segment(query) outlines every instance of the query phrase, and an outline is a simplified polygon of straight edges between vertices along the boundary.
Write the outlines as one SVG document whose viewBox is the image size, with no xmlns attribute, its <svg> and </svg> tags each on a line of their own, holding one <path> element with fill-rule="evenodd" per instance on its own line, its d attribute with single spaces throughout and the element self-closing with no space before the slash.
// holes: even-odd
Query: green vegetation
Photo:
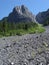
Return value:
<svg viewBox="0 0 49 65">
<path fill-rule="evenodd" d="M 11 22 L 7 22 L 7 20 L 5 18 L 4 20 L 0 22 L 0 37 L 3 36 L 9 36 L 16 35 L 29 34 L 36 33 L 40 33 L 44 32 L 44 29 L 41 25 L 34 22 L 23 22 L 19 23 Z"/>
<path fill-rule="evenodd" d="M 45 20 L 43 25 L 45 26 L 49 25 L 49 18 L 48 16 Z"/>
</svg>

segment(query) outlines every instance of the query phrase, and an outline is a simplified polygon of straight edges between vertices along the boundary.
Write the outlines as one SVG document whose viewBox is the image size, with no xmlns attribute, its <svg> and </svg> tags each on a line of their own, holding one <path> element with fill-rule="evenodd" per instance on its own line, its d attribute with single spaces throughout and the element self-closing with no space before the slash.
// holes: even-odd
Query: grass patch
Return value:
<svg viewBox="0 0 49 65">
<path fill-rule="evenodd" d="M 20 36 L 26 34 L 30 34 L 41 33 L 45 31 L 46 30 L 42 27 L 33 27 L 35 28 L 32 27 L 27 30 L 21 29 L 15 30 L 11 30 L 7 32 L 3 33 L 2 31 L 0 37 L 5 36 L 12 36 L 19 35 Z"/>
<path fill-rule="evenodd" d="M 45 31 L 44 27 L 42 27 L 42 26 L 38 24 L 38 26 L 33 28 L 33 27 L 29 29 L 29 33 L 32 34 L 37 33 L 41 33 Z"/>
</svg>

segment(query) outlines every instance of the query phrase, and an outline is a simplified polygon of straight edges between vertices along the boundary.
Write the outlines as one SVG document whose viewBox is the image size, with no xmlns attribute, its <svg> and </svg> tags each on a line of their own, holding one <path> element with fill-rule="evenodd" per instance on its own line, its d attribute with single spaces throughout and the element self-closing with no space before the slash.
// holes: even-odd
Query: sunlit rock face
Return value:
<svg viewBox="0 0 49 65">
<path fill-rule="evenodd" d="M 36 22 L 35 17 L 28 9 L 28 8 L 23 5 L 19 6 L 14 7 L 13 11 L 9 14 L 8 19 L 9 22 L 15 22 L 13 21 L 18 22 L 32 22 L 30 21 Z"/>
</svg>

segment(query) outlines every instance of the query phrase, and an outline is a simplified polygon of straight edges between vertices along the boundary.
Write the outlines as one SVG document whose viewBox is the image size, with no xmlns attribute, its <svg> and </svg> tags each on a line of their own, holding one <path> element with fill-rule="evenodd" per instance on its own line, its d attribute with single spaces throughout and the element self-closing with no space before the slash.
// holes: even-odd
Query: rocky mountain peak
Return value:
<svg viewBox="0 0 49 65">
<path fill-rule="evenodd" d="M 22 9 L 21 8 L 20 6 L 16 6 L 15 8 L 14 6 L 13 12 L 18 12 Z"/>
<path fill-rule="evenodd" d="M 49 10 L 49 9 L 47 10 L 48 12 Z"/>
<path fill-rule="evenodd" d="M 9 14 L 8 19 L 8 21 L 14 22 L 12 21 L 18 22 L 22 21 L 27 22 L 35 21 L 33 22 L 37 21 L 35 20 L 35 16 L 30 12 L 26 6 L 22 5 L 20 6 L 18 6 L 14 7 L 13 11 Z"/>
<path fill-rule="evenodd" d="M 23 15 L 23 14 L 27 14 L 27 12 L 29 12 L 28 8 L 23 5 L 19 6 L 14 7 L 13 12 Z"/>
<path fill-rule="evenodd" d="M 41 12 L 36 15 L 36 20 L 41 24 L 45 24 L 43 25 L 47 24 L 45 25 L 49 24 L 49 9 L 46 11 Z"/>
</svg>

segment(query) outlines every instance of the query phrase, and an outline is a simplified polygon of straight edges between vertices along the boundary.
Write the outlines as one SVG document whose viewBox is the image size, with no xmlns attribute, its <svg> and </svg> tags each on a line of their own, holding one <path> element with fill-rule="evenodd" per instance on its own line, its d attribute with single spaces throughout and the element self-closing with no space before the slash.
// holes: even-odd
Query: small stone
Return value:
<svg viewBox="0 0 49 65">
<path fill-rule="evenodd" d="M 11 61 L 11 65 L 14 65 L 13 61 L 12 63 Z"/>
<path fill-rule="evenodd" d="M 42 61 L 39 65 L 43 65 Z"/>
<path fill-rule="evenodd" d="M 35 37 L 38 38 L 38 37 L 39 36 Z"/>
</svg>

